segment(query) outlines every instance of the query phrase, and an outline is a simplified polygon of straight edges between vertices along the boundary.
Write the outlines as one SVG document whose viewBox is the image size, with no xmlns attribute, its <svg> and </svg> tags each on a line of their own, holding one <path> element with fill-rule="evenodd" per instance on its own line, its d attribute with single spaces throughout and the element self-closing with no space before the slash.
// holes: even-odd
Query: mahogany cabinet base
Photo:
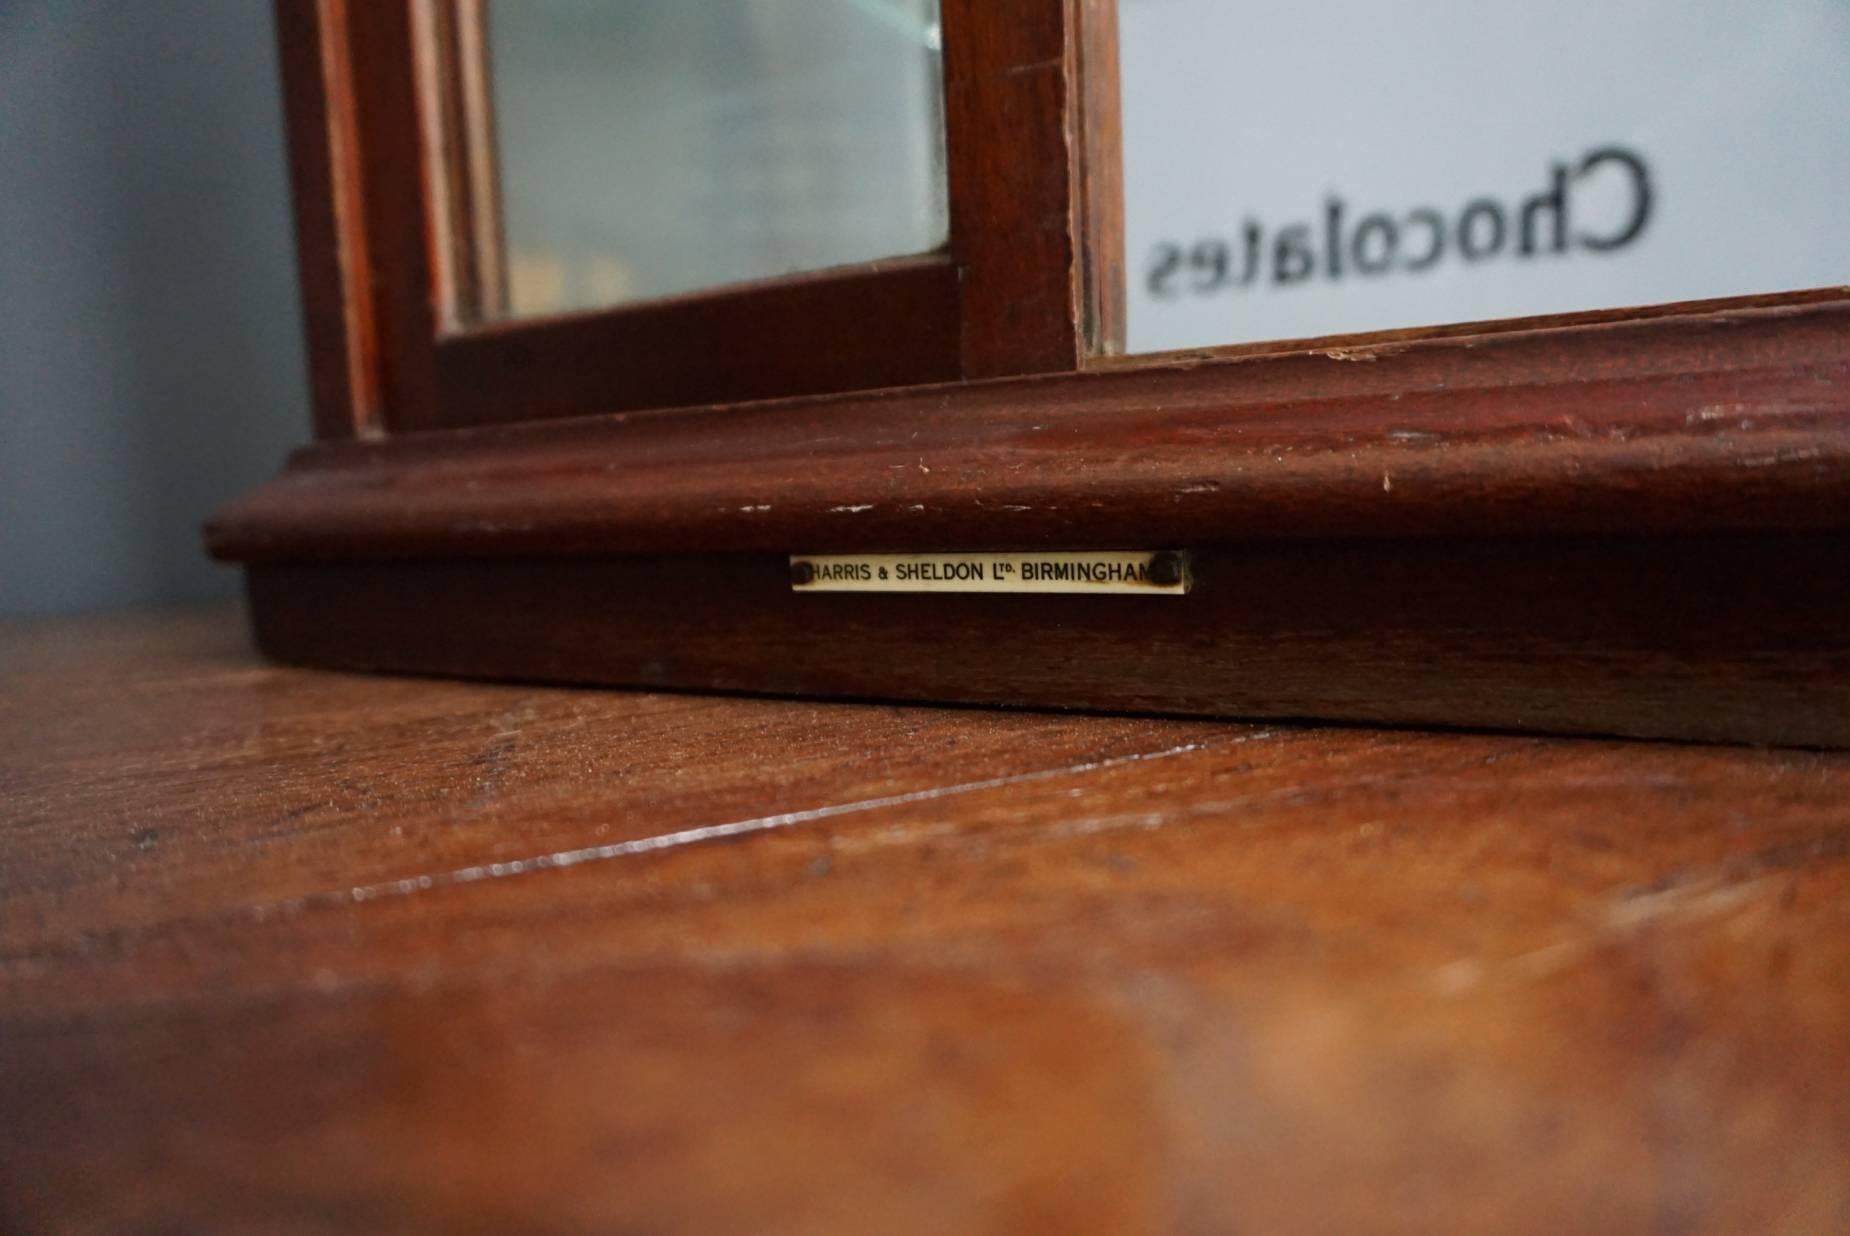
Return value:
<svg viewBox="0 0 1850 1236">
<path fill-rule="evenodd" d="M 792 593 L 784 555 L 736 553 L 251 565 L 246 576 L 258 644 L 271 658 L 308 665 L 475 677 L 780 694 L 1468 727 L 1830 747 L 1850 747 L 1850 533 L 1675 536 L 1369 540 L 1193 546 L 1194 589 L 1187 597 Z"/>
</svg>

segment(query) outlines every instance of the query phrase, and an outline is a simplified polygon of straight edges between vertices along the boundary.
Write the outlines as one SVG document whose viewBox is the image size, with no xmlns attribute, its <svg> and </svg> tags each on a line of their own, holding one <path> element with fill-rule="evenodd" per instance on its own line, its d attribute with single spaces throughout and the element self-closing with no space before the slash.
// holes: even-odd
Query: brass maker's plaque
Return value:
<svg viewBox="0 0 1850 1236">
<path fill-rule="evenodd" d="M 1171 550 L 1105 550 L 1101 551 L 1031 551 L 956 553 L 898 553 L 791 555 L 790 562 L 792 589 L 798 592 L 956 592 L 1094 594 L 1183 596 L 1192 583 L 1187 552 Z"/>
</svg>

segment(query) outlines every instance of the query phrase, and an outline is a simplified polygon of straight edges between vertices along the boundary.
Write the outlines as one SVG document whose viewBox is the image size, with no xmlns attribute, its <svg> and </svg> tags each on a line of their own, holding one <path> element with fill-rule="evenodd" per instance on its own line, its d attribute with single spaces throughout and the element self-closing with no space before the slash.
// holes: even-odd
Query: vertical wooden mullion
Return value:
<svg viewBox="0 0 1850 1236">
<path fill-rule="evenodd" d="M 462 327 L 499 317 L 506 281 L 498 266 L 500 231 L 483 34 L 486 0 L 276 0 L 297 200 L 297 232 L 314 383 L 316 433 L 325 438 L 440 426 L 456 419 L 443 403 L 448 364 L 439 339 L 448 314 Z M 1122 279 L 1113 0 L 943 0 L 946 131 L 955 307 L 891 306 L 892 325 L 908 340 L 942 338 L 956 353 L 944 367 L 883 363 L 891 348 L 867 358 L 867 386 L 954 377 L 968 379 L 1072 371 L 1122 338 Z M 569 348 L 549 353 L 548 380 L 598 392 L 607 378 L 577 372 Z M 803 379 L 749 387 L 755 398 L 861 385 Z M 717 397 L 704 384 L 690 383 L 689 390 L 650 396 L 663 405 Z M 518 419 L 531 402 L 524 395 L 497 409 L 495 419 Z M 623 404 L 621 397 L 586 395 L 573 405 Z M 803 375 L 802 348 L 783 367 Z M 556 327 L 583 334 L 588 319 Z"/>
<path fill-rule="evenodd" d="M 363 215 L 378 345 L 378 380 L 383 426 L 389 430 L 433 427 L 441 422 L 435 350 L 439 320 L 434 275 L 436 234 L 420 88 L 425 79 L 416 35 L 415 0 L 366 0 L 348 6 L 353 107 L 357 116 L 364 195 Z"/>
<path fill-rule="evenodd" d="M 277 0 L 274 11 L 292 190 L 298 276 L 305 330 L 314 434 L 319 440 L 368 436 L 381 426 L 372 291 L 365 232 L 360 145 L 353 102 L 346 0 Z"/>
<path fill-rule="evenodd" d="M 1115 17 L 1111 0 L 944 0 L 945 107 L 952 251 L 960 270 L 962 375 L 968 379 L 1076 370 L 1090 349 L 1088 335 L 1100 336 L 1106 346 L 1121 329 L 1121 274 L 1111 246 L 1121 246 L 1116 99 Z"/>
<path fill-rule="evenodd" d="M 1081 357 L 1119 355 L 1124 351 L 1126 336 L 1126 300 L 1124 242 L 1123 158 L 1118 41 L 1117 0 L 1070 0 L 1077 24 L 1077 66 L 1079 93 L 1075 220 L 1079 260 Z"/>
<path fill-rule="evenodd" d="M 432 115 L 427 127 L 436 156 L 432 182 L 441 187 L 439 254 L 439 276 L 447 265 L 449 287 L 438 298 L 456 324 L 466 326 L 501 320 L 509 308 L 489 37 L 488 0 L 449 0 L 429 5 L 435 71 L 429 75 Z"/>
</svg>

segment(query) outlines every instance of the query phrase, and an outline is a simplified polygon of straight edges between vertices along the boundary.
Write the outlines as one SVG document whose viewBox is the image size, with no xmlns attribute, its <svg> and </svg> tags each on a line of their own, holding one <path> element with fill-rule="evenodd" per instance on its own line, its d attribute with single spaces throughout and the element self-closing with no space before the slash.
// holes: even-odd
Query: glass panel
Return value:
<svg viewBox="0 0 1850 1236">
<path fill-rule="evenodd" d="M 486 40 L 498 174 L 503 286 L 465 317 L 522 316 L 596 307 L 936 249 L 947 239 L 938 0 L 496 0 L 487 6 Z"/>
<path fill-rule="evenodd" d="M 1397 5 L 1359 0 L 1121 0 L 1130 349 L 1148 351 L 1809 288 L 1850 282 L 1850 247 L 1842 239 L 1850 188 L 1850 3 L 1839 0 L 1432 0 Z"/>
</svg>

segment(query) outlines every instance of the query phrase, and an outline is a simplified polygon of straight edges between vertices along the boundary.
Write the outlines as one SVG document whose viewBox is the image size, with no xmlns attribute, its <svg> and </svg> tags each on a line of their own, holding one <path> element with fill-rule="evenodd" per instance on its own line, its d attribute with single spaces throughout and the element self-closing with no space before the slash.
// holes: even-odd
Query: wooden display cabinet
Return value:
<svg viewBox="0 0 1850 1236">
<path fill-rule="evenodd" d="M 1124 293 L 1114 11 L 1110 0 L 944 0 L 942 30 L 950 240 L 940 252 L 571 315 L 481 324 L 454 310 L 495 280 L 473 260 L 482 215 L 479 76 L 466 71 L 480 5 L 429 0 L 279 0 L 278 9 L 317 440 L 207 526 L 210 552 L 245 569 L 255 636 L 270 656 L 307 665 L 705 690 L 1465 726 L 1828 746 L 1850 745 L 1850 296 L 1841 288 L 1181 353 L 1122 356 Z M 792 554 L 1106 550 L 1186 552 L 1193 584 L 1184 598 L 990 593 L 807 593 L 791 583 Z"/>
</svg>

